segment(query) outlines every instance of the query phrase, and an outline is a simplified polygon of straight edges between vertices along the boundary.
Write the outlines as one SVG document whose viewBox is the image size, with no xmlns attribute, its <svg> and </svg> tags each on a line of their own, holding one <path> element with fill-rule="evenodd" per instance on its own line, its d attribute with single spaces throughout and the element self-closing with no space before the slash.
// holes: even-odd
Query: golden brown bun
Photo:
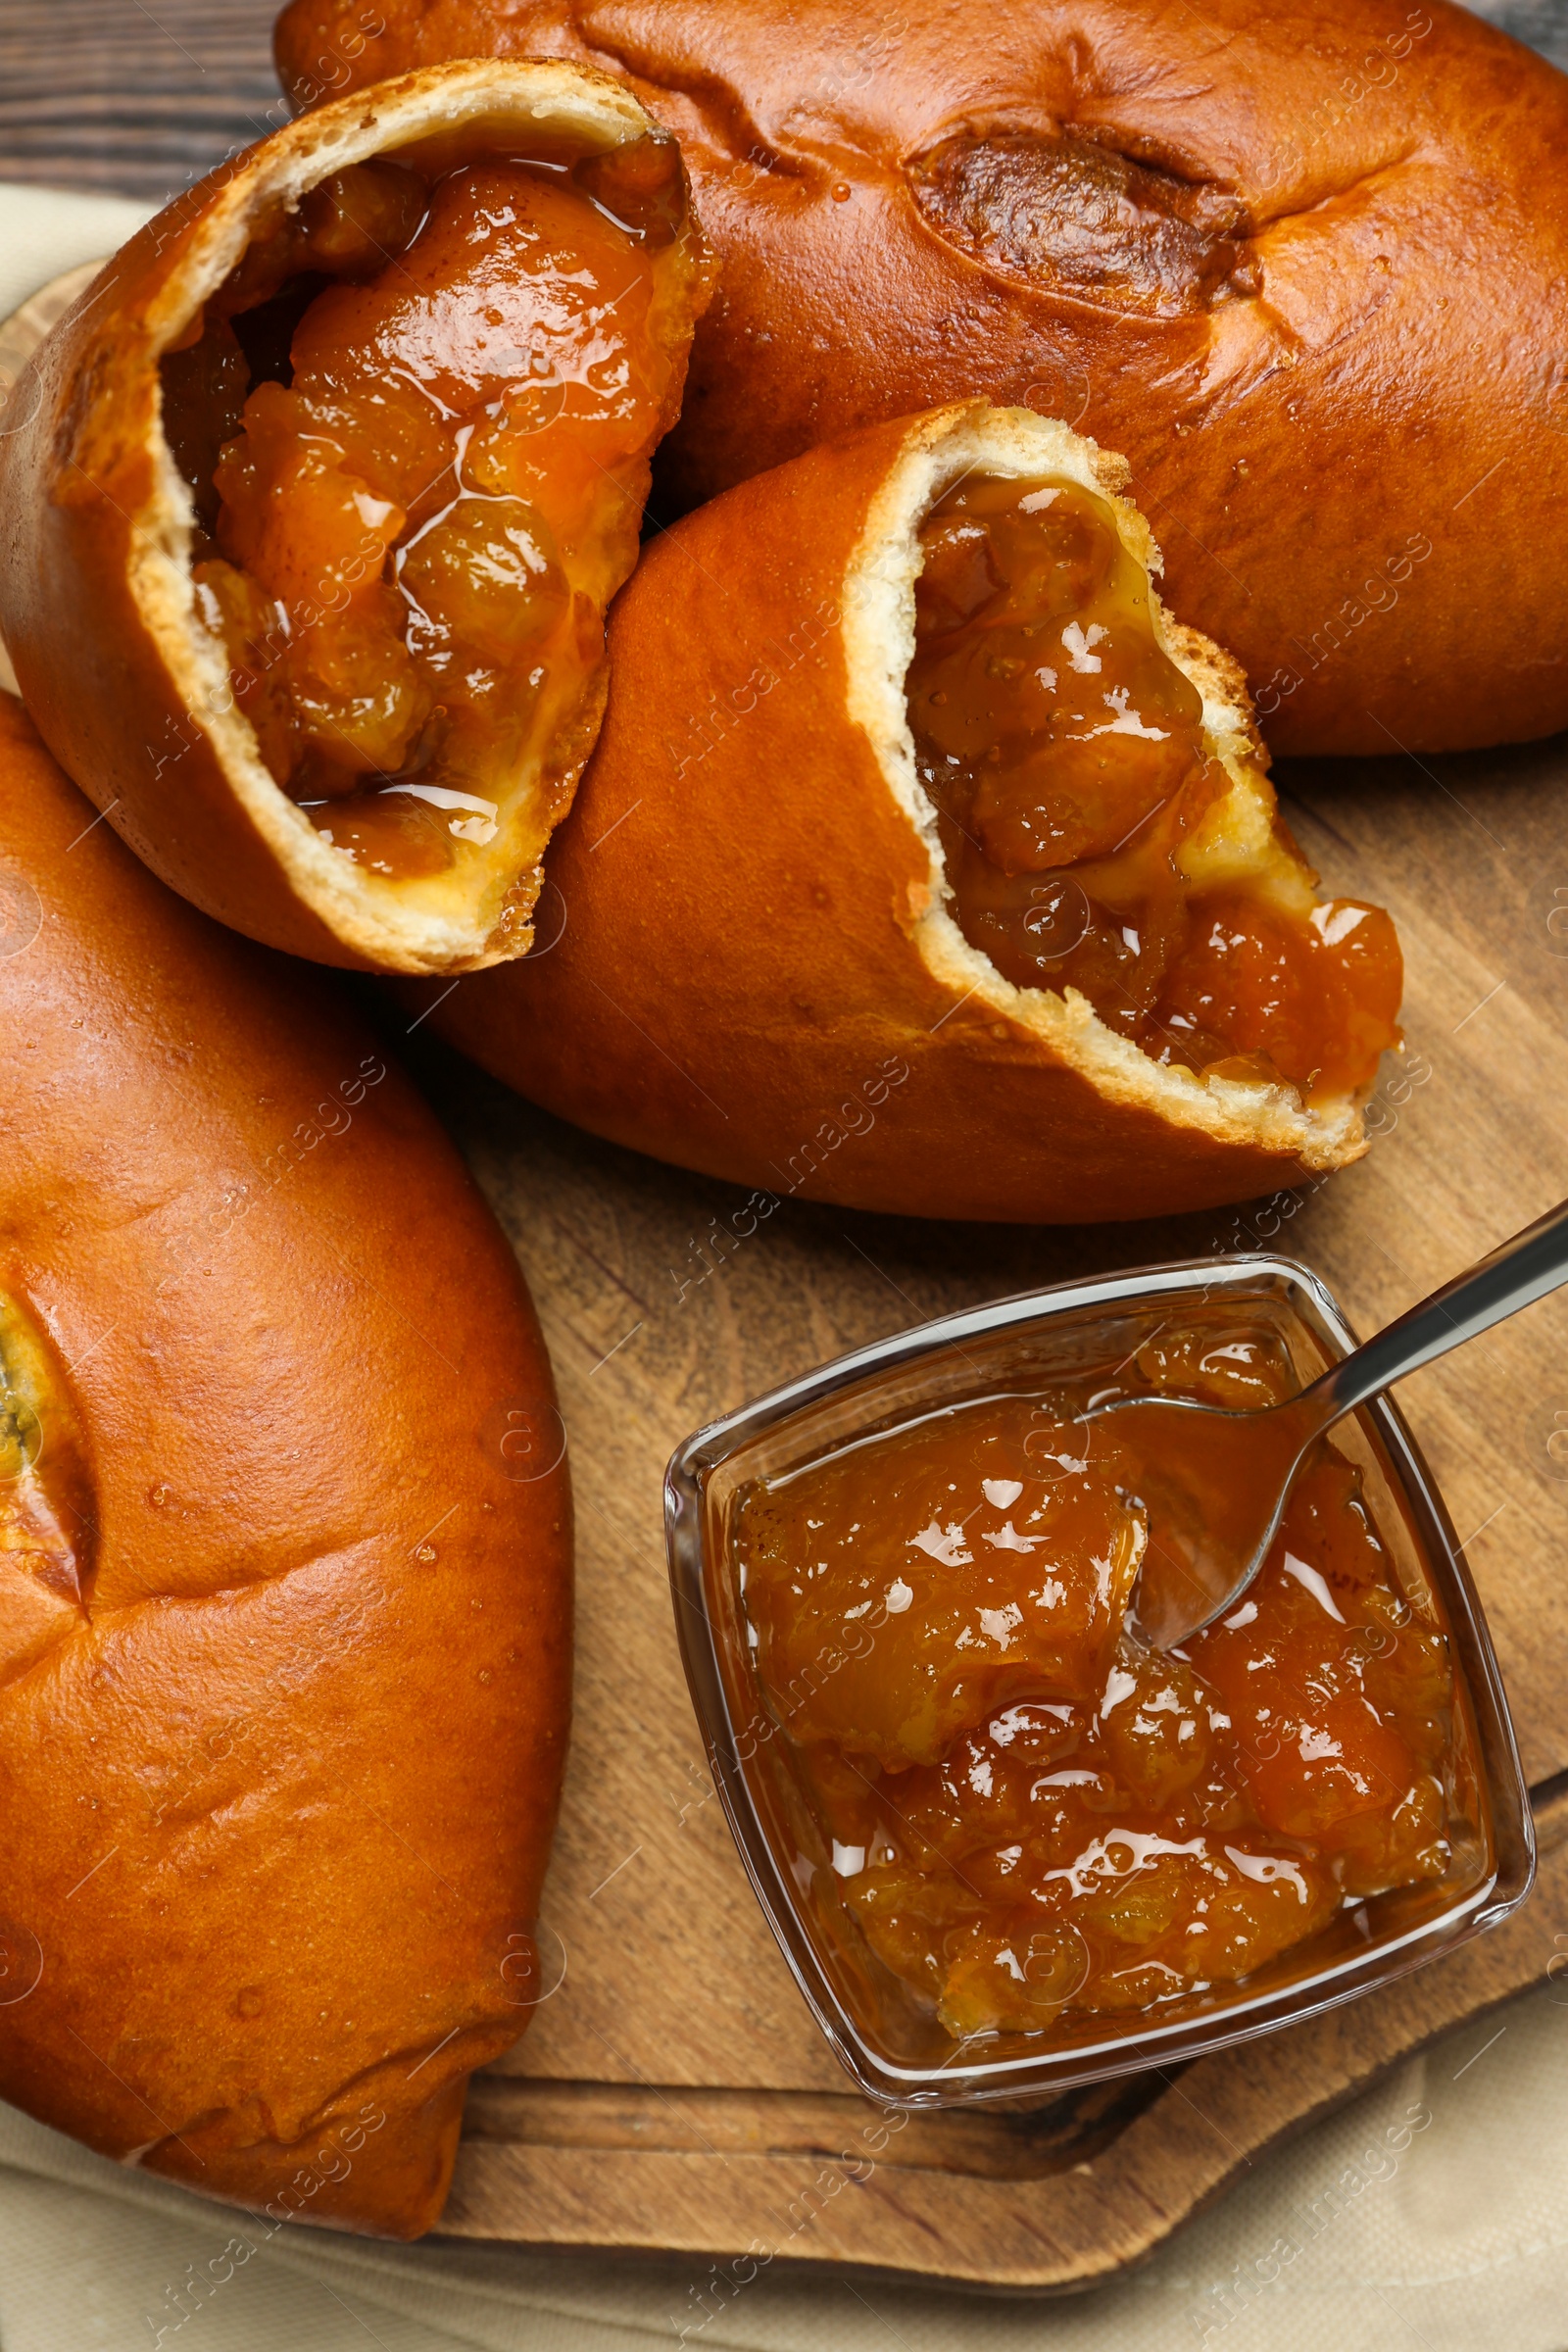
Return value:
<svg viewBox="0 0 1568 2352">
<path fill-rule="evenodd" d="M 690 504 L 858 424 L 976 393 L 1065 417 L 1131 458 L 1135 492 L 1165 543 L 1173 603 L 1244 662 L 1274 748 L 1298 754 L 1447 749 L 1546 734 L 1568 723 L 1568 667 L 1561 637 L 1568 552 L 1548 517 L 1568 501 L 1568 370 L 1561 352 L 1568 218 L 1556 196 L 1568 138 L 1568 80 L 1539 58 L 1446 0 L 1030 0 L 1003 9 L 907 0 L 887 24 L 835 0 L 378 0 L 379 35 L 365 36 L 359 0 L 293 0 L 277 27 L 279 68 L 297 102 L 442 55 L 532 53 L 583 59 L 621 74 L 681 139 L 705 224 L 724 263 L 719 296 L 699 331 L 682 426 L 666 447 L 669 494 Z"/>
<path fill-rule="evenodd" d="M 410 2237 L 435 2222 L 450 2180 L 467 2073 L 511 2044 L 527 2020 L 527 1945 L 552 1835 L 568 1718 L 570 1506 L 564 1463 L 528 1484 L 508 1476 L 560 1451 L 549 1363 L 511 1252 L 427 1110 L 322 985 L 211 925 L 149 877 L 54 766 L 14 699 L 0 694 L 0 1813 L 6 1824 L 0 1933 L 0 2095 L 109 2155 L 285 2218 Z"/>
<path fill-rule="evenodd" d="M 164 438 L 158 363 L 239 261 L 252 237 L 338 169 L 440 136 L 459 157 L 465 137 L 531 153 L 543 137 L 610 148 L 643 138 L 655 126 L 624 85 L 573 65 L 511 63 L 432 67 L 286 127 L 210 174 L 140 230 L 52 331 L 15 388 L 9 409 L 23 423 L 0 438 L 0 628 L 22 691 L 49 747 L 147 865 L 206 912 L 267 944 L 336 965 L 418 971 L 467 969 L 525 948 L 539 853 L 592 742 L 599 707 L 591 698 L 575 736 L 554 748 L 562 772 L 531 778 L 519 818 L 485 860 L 467 859 L 462 880 L 419 888 L 384 881 L 332 847 L 271 777 L 236 699 L 226 655 L 199 620 L 190 570 L 192 502 Z M 694 306 L 707 298 L 710 263 L 692 221 L 653 262 L 656 329 L 674 365 L 664 422 L 677 412 Z"/>
<path fill-rule="evenodd" d="M 1013 988 L 968 944 L 948 912 L 935 822 L 916 783 L 902 687 L 911 651 L 918 524 L 944 486 L 968 470 L 1070 476 L 1109 499 L 1126 546 L 1146 565 L 1158 562 L 1145 523 L 1113 491 L 1125 469 L 1057 423 L 975 402 L 867 430 L 729 491 L 653 543 L 612 616 L 612 694 L 599 747 L 549 864 L 564 905 L 564 930 L 551 952 L 463 981 L 431 1016 L 435 1026 L 484 1065 L 547 1107 L 617 1142 L 763 1190 L 933 1217 L 1096 1221 L 1185 1209 L 1257 1194 L 1356 1157 L 1365 1147 L 1354 1101 L 1303 1111 L 1292 1088 L 1208 1081 L 1158 1065 L 1100 1023 L 1084 997 Z M 1220 878 L 1263 872 L 1310 907 L 1310 879 L 1272 836 L 1273 797 L 1238 671 L 1215 647 L 1168 622 L 1152 599 L 1164 647 L 1203 693 L 1208 748 L 1232 778 L 1210 850 Z"/>
</svg>

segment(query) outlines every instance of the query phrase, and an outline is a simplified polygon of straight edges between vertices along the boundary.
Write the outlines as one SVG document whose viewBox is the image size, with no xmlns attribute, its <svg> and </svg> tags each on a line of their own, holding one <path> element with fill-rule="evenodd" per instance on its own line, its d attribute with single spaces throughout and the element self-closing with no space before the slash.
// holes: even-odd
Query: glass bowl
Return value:
<svg viewBox="0 0 1568 2352">
<path fill-rule="evenodd" d="M 1162 1326 L 1245 1314 L 1274 1337 L 1301 1387 L 1356 1345 L 1328 1289 L 1308 1270 L 1283 1257 L 1257 1254 L 1162 1266 L 1054 1288 L 945 1317 L 846 1355 L 694 1434 L 674 1453 L 665 1482 L 666 1532 L 678 1640 L 714 1782 L 757 1895 L 809 2009 L 849 2074 L 868 2096 L 912 2108 L 1047 2098 L 1074 2085 L 1178 2062 L 1311 2016 L 1398 1977 L 1504 1919 L 1527 1896 L 1536 1866 L 1531 1815 L 1498 1670 L 1481 1608 L 1441 1497 L 1396 1405 L 1382 1397 L 1337 1426 L 1332 1443 L 1359 1468 L 1366 1504 L 1403 1592 L 1446 1634 L 1454 1676 L 1453 1736 L 1447 1762 L 1451 1859 L 1443 1877 L 1350 1900 L 1321 1934 L 1234 1983 L 1196 1987 L 1171 2016 L 1146 2010 L 955 2038 L 928 2001 L 876 1958 L 840 1887 L 835 1855 L 758 1674 L 732 1541 L 737 1508 L 749 1489 L 935 1408 L 1115 1372 Z"/>
</svg>

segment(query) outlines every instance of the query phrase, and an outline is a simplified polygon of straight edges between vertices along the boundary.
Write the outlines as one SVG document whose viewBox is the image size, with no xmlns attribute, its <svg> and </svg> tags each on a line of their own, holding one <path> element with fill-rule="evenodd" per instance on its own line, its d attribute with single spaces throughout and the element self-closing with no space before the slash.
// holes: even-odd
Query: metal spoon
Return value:
<svg viewBox="0 0 1568 2352">
<path fill-rule="evenodd" d="M 1168 1650 L 1229 1610 L 1257 1574 L 1276 1532 L 1296 1474 L 1316 1439 L 1337 1420 L 1408 1374 L 1500 1322 L 1568 1281 L 1568 1206 L 1566 1201 L 1411 1309 L 1291 1399 L 1261 1411 L 1232 1412 L 1178 1397 L 1138 1397 L 1105 1404 L 1093 1417 L 1112 1416 L 1139 1457 L 1141 1497 L 1149 1513 L 1150 1539 L 1131 1606 L 1137 1629 L 1150 1645 Z"/>
</svg>

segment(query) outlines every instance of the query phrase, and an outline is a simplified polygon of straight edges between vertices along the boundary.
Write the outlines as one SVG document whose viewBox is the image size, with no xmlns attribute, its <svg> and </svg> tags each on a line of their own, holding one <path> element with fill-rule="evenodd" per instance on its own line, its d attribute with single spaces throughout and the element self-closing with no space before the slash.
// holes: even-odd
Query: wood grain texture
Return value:
<svg viewBox="0 0 1568 2352">
<path fill-rule="evenodd" d="M 228 155 L 288 119 L 270 54 L 272 10 L 251 0 L 3 0 L 0 10 L 0 178 L 126 194 L 162 203 Z"/>
<path fill-rule="evenodd" d="M 447 2230 L 463 2237 L 671 2254 L 682 2285 L 757 2242 L 789 2263 L 1044 2289 L 1080 2285 L 1145 2254 L 1273 2140 L 1321 2114 L 1436 2034 L 1539 1979 L 1568 1939 L 1568 1631 L 1557 1568 L 1568 1527 L 1568 1302 L 1545 1300 L 1501 1333 L 1406 1384 L 1401 1397 L 1458 1521 L 1497 1642 L 1529 1775 L 1542 1791 L 1543 1879 L 1526 1911 L 1491 1937 L 1344 2011 L 1185 2069 L 1075 2093 L 1030 2115 L 915 2117 L 867 2161 L 876 2113 L 851 2089 L 816 2034 L 754 1903 L 707 1776 L 674 1647 L 658 1513 L 663 1460 L 688 1429 L 826 1356 L 956 1305 L 1087 1272 L 1214 1250 L 1281 1247 L 1323 1271 L 1363 1330 L 1380 1324 L 1568 1191 L 1568 743 L 1453 760 L 1316 764 L 1281 775 L 1291 819 L 1331 889 L 1381 898 L 1398 919 L 1408 958 L 1407 1054 L 1381 1088 L 1369 1159 L 1312 1193 L 1200 1218 L 1077 1233 L 919 1225 L 791 1202 L 737 1247 L 731 1189 L 605 1147 L 517 1102 L 382 1010 L 518 1246 L 555 1352 L 573 1455 L 581 1521 L 578 1715 L 565 1812 L 545 1903 L 551 1992 L 511 2059 L 475 2084 Z M 0 7 L 0 175 L 165 196 L 276 118 L 267 11 L 233 0 L 22 6 Z M 1521 0 L 1537 39 L 1568 46 L 1568 10 Z"/>
</svg>

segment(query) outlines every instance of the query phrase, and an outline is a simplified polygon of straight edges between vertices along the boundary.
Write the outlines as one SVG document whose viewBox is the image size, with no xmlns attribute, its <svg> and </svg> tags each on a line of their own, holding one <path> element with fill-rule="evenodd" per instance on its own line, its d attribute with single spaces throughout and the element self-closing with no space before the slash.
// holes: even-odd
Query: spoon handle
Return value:
<svg viewBox="0 0 1568 2352">
<path fill-rule="evenodd" d="M 1568 1282 L 1568 1205 L 1566 1201 L 1504 1243 L 1476 1265 L 1417 1304 L 1314 1382 L 1298 1402 L 1313 1401 L 1313 1428 L 1320 1429 L 1413 1371 L 1433 1361 Z"/>
</svg>

